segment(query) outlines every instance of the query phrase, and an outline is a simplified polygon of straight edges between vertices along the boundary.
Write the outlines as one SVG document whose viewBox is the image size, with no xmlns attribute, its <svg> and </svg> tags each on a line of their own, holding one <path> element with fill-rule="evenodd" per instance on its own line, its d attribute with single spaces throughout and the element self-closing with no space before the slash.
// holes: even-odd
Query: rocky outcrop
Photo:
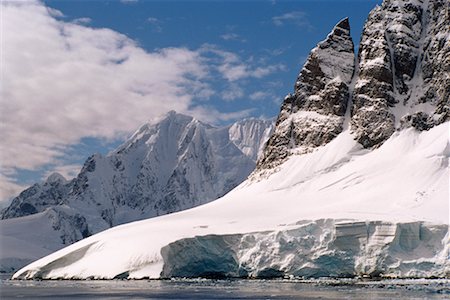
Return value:
<svg viewBox="0 0 450 300">
<path fill-rule="evenodd" d="M 2 219 L 5 219 L 25 216 L 37 213 L 44 210 L 49 207 L 63 204 L 68 195 L 71 188 L 71 183 L 66 180 L 63 176 L 57 173 L 53 173 L 42 183 L 37 183 L 25 190 L 16 197 L 13 200 L 9 206 L 3 210 L 1 215 Z"/>
<path fill-rule="evenodd" d="M 426 130 L 449 119 L 448 111 L 449 101 L 450 79 L 445 74 L 449 69 L 449 54 L 448 37 L 450 32 L 448 24 L 449 18 L 445 8 L 445 1 L 428 1 L 388 0 L 383 2 L 382 6 L 377 7 L 370 13 L 364 28 L 359 49 L 359 69 L 353 95 L 353 104 L 351 125 L 357 141 L 367 148 L 378 146 L 388 139 L 396 129 L 403 128 L 408 124 L 419 130 Z M 420 120 L 427 119 L 425 127 Z"/>
<path fill-rule="evenodd" d="M 364 27 L 359 48 L 358 60 L 359 60 L 358 78 L 355 85 L 353 95 L 352 120 L 352 129 L 358 142 L 359 142 L 365 147 L 371 147 L 380 143 L 387 139 L 395 131 L 395 118 L 389 108 L 396 104 L 396 100 L 394 94 L 394 76 L 391 63 L 393 54 L 391 52 L 385 26 L 380 26 L 379 22 L 384 22 L 384 10 L 380 7 L 376 7 L 369 15 Z"/>
<path fill-rule="evenodd" d="M 446 121 L 450 120 L 450 40 L 450 21 L 449 6 L 448 2 L 444 0 L 438 1 L 429 1 L 423 23 L 429 24 L 422 32 L 422 48 L 420 69 L 417 70 L 418 79 L 415 80 L 419 83 L 415 86 L 415 94 L 412 94 L 419 106 L 422 103 L 430 103 L 437 108 L 430 112 L 429 116 L 434 120 L 435 125 L 440 124 Z M 423 80 L 423 89 L 419 84 Z"/>
<path fill-rule="evenodd" d="M 286 96 L 276 123 L 276 127 L 265 148 L 263 157 L 258 161 L 256 174 L 262 170 L 271 169 L 285 161 L 292 154 L 302 154 L 329 142 L 345 128 L 349 128 L 355 139 L 365 148 L 379 147 L 396 131 L 412 126 L 418 130 L 427 130 L 450 119 L 450 47 L 449 39 L 450 33 L 448 3 L 444 0 L 385 0 L 382 5 L 374 8 L 369 14 L 362 33 L 356 66 L 353 65 L 353 46 L 349 33 L 348 19 L 341 21 L 327 38 L 312 50 L 295 84 L 295 92 Z M 344 118 L 348 106 L 349 118 Z"/>
<path fill-rule="evenodd" d="M 296 81 L 294 94 L 286 96 L 282 105 L 280 113 L 276 121 L 276 126 L 258 163 L 258 169 L 270 168 L 280 164 L 292 153 L 304 153 L 315 147 L 328 143 L 342 131 L 345 113 L 347 108 L 349 97 L 349 88 L 354 70 L 354 46 L 350 34 L 349 19 L 344 19 L 338 23 L 326 39 L 320 43 L 311 52 Z"/>
</svg>

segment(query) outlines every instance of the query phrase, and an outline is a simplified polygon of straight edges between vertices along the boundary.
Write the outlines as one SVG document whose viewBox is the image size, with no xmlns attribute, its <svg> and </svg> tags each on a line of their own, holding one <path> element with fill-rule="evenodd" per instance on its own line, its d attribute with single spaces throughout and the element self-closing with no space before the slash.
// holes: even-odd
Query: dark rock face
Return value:
<svg viewBox="0 0 450 300">
<path fill-rule="evenodd" d="M 450 119 L 450 44 L 448 40 L 450 33 L 450 16 L 448 12 L 448 0 L 385 0 L 381 6 L 377 6 L 370 12 L 362 33 L 358 55 L 358 65 L 353 65 L 353 44 L 349 35 L 349 26 L 347 18 L 341 21 L 327 38 L 312 50 L 295 84 L 295 92 L 286 96 L 276 123 L 276 127 L 266 146 L 263 157 L 257 163 L 257 170 L 271 169 L 285 161 L 292 154 L 302 154 L 327 143 L 342 132 L 343 128 L 349 128 L 356 141 L 366 148 L 375 148 L 383 144 L 395 131 L 411 126 L 419 130 L 427 130 Z M 343 120 L 349 104 L 350 117 Z"/>
<path fill-rule="evenodd" d="M 400 120 L 401 124 L 401 129 L 411 127 L 413 127 L 420 131 L 428 130 L 435 126 L 434 121 L 430 116 L 425 113 L 421 112 L 419 112 L 414 114 L 405 116 Z"/>
<path fill-rule="evenodd" d="M 370 14 L 365 24 L 361 39 L 358 56 L 359 60 L 359 74 L 354 89 L 353 96 L 352 119 L 352 129 L 358 142 L 368 148 L 383 142 L 395 131 L 395 117 L 390 111 L 389 107 L 393 107 L 396 103 L 394 95 L 394 76 L 391 63 L 392 59 L 389 41 L 384 27 L 379 24 L 384 22 L 384 11 L 381 7 L 377 7 Z"/>
<path fill-rule="evenodd" d="M 450 30 L 450 18 L 448 1 L 443 0 L 439 1 L 430 1 L 425 20 L 429 25 L 423 33 L 424 38 L 423 45 L 423 52 L 421 58 L 421 75 L 424 85 L 422 95 L 417 102 L 422 103 L 431 103 L 437 106 L 434 112 L 433 117 L 435 124 L 440 124 L 446 121 L 450 120 L 450 44 L 449 40 Z"/>
<path fill-rule="evenodd" d="M 257 165 L 257 169 L 264 169 L 271 168 L 282 163 L 293 152 L 307 152 L 312 148 L 328 143 L 342 131 L 345 113 L 347 108 L 349 97 L 349 88 L 354 70 L 354 46 L 350 34 L 350 29 L 348 19 L 344 19 L 338 23 L 326 39 L 317 45 L 311 52 L 296 81 L 294 94 L 287 95 L 282 105 L 281 110 L 276 122 L 276 127 L 268 142 L 263 154 Z"/>
<path fill-rule="evenodd" d="M 58 207 L 49 209 L 48 213 L 48 217 L 52 220 L 52 228 L 59 233 L 62 244 L 67 245 L 71 244 L 77 241 L 87 237 L 92 234 L 89 229 L 86 218 L 77 213 L 75 213 L 69 209 Z"/>
<path fill-rule="evenodd" d="M 403 128 L 408 124 L 420 130 L 426 130 L 449 119 L 450 79 L 445 74 L 450 68 L 450 48 L 446 38 L 450 34 L 448 13 L 445 13 L 445 1 L 441 0 L 431 1 L 385 0 L 381 7 L 376 7 L 370 14 L 364 27 L 359 50 L 359 72 L 353 94 L 353 103 L 351 124 L 356 140 L 366 148 L 377 147 L 390 137 L 395 130 Z M 424 110 L 433 111 L 424 124 L 424 116 L 416 114 Z"/>
<path fill-rule="evenodd" d="M 346 18 L 338 23 L 325 41 L 319 43 L 317 47 L 313 49 L 304 67 L 301 71 L 297 79 L 295 86 L 295 99 L 292 104 L 299 110 L 313 111 L 325 115 L 329 115 L 344 116 L 346 110 L 348 98 L 348 88 L 354 69 L 354 48 L 352 40 L 350 36 L 350 29 L 348 19 Z"/>
<path fill-rule="evenodd" d="M 10 205 L 1 212 L 1 219 L 5 219 L 30 215 L 38 212 L 48 207 L 63 204 L 70 190 L 70 183 L 65 180 L 60 174 L 53 174 L 43 183 L 38 183 L 25 190 L 17 197 L 12 201 Z"/>
</svg>

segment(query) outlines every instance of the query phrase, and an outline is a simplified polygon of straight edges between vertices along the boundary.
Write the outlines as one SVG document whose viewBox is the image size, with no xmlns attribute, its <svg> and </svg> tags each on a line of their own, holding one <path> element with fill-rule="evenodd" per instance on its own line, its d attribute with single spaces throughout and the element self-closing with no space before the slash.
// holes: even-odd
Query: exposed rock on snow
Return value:
<svg viewBox="0 0 450 300">
<path fill-rule="evenodd" d="M 280 113 L 276 121 L 276 126 L 274 132 L 269 139 L 266 147 L 261 158 L 258 162 L 258 169 L 264 169 L 271 168 L 280 164 L 292 153 L 303 153 L 308 151 L 312 148 L 326 144 L 334 138 L 342 131 L 345 114 L 349 97 L 349 88 L 354 70 L 354 46 L 350 34 L 350 29 L 347 17 L 339 22 L 325 40 L 321 42 L 311 52 L 305 64 L 298 77 L 295 87 L 295 92 L 286 96 L 282 105 Z"/>
<path fill-rule="evenodd" d="M 450 20 L 445 8 L 447 0 L 425 1 L 397 1 L 386 0 L 380 7 L 376 7 L 370 14 L 364 27 L 358 54 L 359 66 L 357 78 L 353 93 L 352 128 L 358 141 L 366 148 L 378 146 L 390 137 L 395 130 L 408 124 L 422 130 L 449 120 L 450 78 L 448 74 L 450 67 L 450 28 L 448 24 Z M 400 120 L 413 120 L 405 123 Z M 427 126 L 421 120 L 426 119 Z M 418 120 L 417 113 L 422 114 Z"/>
<path fill-rule="evenodd" d="M 350 127 L 357 141 L 366 148 L 378 147 L 390 137 L 396 130 L 410 126 L 423 131 L 450 119 L 450 32 L 448 8 L 445 0 L 427 1 L 387 0 L 371 11 L 363 29 L 356 67 L 354 63 L 353 44 L 349 34 L 350 28 L 347 18 L 339 22 L 327 38 L 312 50 L 296 82 L 294 94 L 287 95 L 282 105 L 273 134 L 270 138 L 262 156 L 257 165 L 257 171 L 274 168 L 284 161 L 289 155 L 307 152 L 332 140 L 343 130 L 345 113 L 348 106 L 351 117 Z"/>
<path fill-rule="evenodd" d="M 12 202 L 9 206 L 2 211 L 2 219 L 6 219 L 11 218 L 25 216 L 37 213 L 44 210 L 45 208 L 58 205 L 63 203 L 64 199 L 66 199 L 69 193 L 71 184 L 67 182 L 63 176 L 57 173 L 54 173 L 49 176 L 45 182 L 41 183 L 37 183 L 24 191 L 17 197 Z"/>
</svg>

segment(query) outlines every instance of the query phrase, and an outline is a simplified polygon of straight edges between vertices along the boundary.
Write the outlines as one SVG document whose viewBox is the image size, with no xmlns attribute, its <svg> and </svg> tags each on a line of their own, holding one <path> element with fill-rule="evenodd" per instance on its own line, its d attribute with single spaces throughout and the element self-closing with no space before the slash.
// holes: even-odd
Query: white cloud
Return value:
<svg viewBox="0 0 450 300">
<path fill-rule="evenodd" d="M 73 20 L 72 22 L 76 24 L 85 25 L 90 24 L 92 21 L 92 19 L 87 17 L 82 17 L 84 18 L 78 18 Z"/>
<path fill-rule="evenodd" d="M 162 30 L 161 21 L 157 18 L 153 17 L 149 17 L 148 19 L 147 17 L 147 22 L 152 25 L 152 30 L 155 32 L 162 32 Z"/>
<path fill-rule="evenodd" d="M 267 65 L 261 66 L 250 59 L 246 61 L 241 60 L 240 57 L 233 53 L 219 49 L 210 45 L 203 46 L 201 51 L 205 53 L 212 53 L 220 57 L 220 61 L 217 64 L 217 69 L 224 78 L 230 82 L 235 82 L 242 79 L 249 78 L 261 78 L 278 71 L 283 71 L 287 69 L 283 64 Z"/>
<path fill-rule="evenodd" d="M 222 92 L 222 98 L 227 101 L 231 101 L 244 96 L 244 92 L 242 88 L 238 85 L 236 84 L 231 84 L 227 89 Z"/>
<path fill-rule="evenodd" d="M 274 65 L 271 65 L 263 67 L 257 67 L 257 68 L 253 70 L 252 76 L 256 78 L 261 78 L 266 76 L 272 73 L 279 71 L 283 71 L 287 70 L 286 66 L 282 64 L 278 64 Z"/>
<path fill-rule="evenodd" d="M 300 11 L 292 11 L 294 12 L 289 12 L 278 16 L 272 17 L 272 21 L 274 25 L 278 26 L 282 26 L 287 23 L 294 24 L 300 27 L 306 27 L 310 29 L 311 25 L 304 12 Z"/>
<path fill-rule="evenodd" d="M 227 33 L 220 36 L 223 40 L 228 41 L 233 41 L 246 42 L 246 39 L 243 38 L 239 35 L 235 33 Z"/>
<path fill-rule="evenodd" d="M 53 8 L 48 7 L 46 8 L 48 12 L 50 15 L 51 16 L 55 18 L 62 18 L 66 16 L 62 13 L 62 12 L 58 10 Z"/>
<path fill-rule="evenodd" d="M 246 77 L 249 77 L 250 73 L 249 67 L 247 65 L 243 64 L 235 64 L 237 65 L 229 64 L 225 63 L 218 68 L 221 73 L 222 73 L 223 77 L 227 79 L 229 81 L 234 81 L 242 79 Z"/>
<path fill-rule="evenodd" d="M 252 100 L 262 100 L 267 99 L 272 96 L 271 95 L 270 93 L 261 91 L 258 91 L 251 94 L 250 94 L 249 98 Z"/>
<path fill-rule="evenodd" d="M 0 173 L 0 209 L 2 209 L 6 207 L 10 204 L 13 195 L 17 195 L 29 185 L 27 185 L 19 184 L 9 177 L 5 176 Z"/>
<path fill-rule="evenodd" d="M 206 75 L 208 70 L 198 52 L 183 48 L 165 48 L 149 54 L 125 36 L 109 29 L 96 29 L 58 20 L 50 15 L 49 10 L 39 2 L 3 2 L 2 80 L 1 115 L 0 123 L 1 133 L 0 155 L 3 168 L 18 168 L 32 170 L 49 163 L 62 156 L 67 145 L 75 144 L 83 137 L 113 138 L 134 130 L 148 119 L 172 110 L 189 113 L 194 95 L 208 85 L 200 82 Z M 9 192 L 15 187 L 11 182 L 7 182 Z"/>
<path fill-rule="evenodd" d="M 292 47 L 290 46 L 286 47 L 282 47 L 273 49 L 265 49 L 263 50 L 269 54 L 269 55 L 274 56 L 279 56 L 283 54 L 289 49 Z"/>
<path fill-rule="evenodd" d="M 119 33 L 106 28 L 98 29 L 58 19 L 64 15 L 46 7 L 40 2 L 19 2 L 3 1 L 2 6 L 2 68 L 0 110 L 0 159 L 2 166 L 0 173 L 0 198 L 5 199 L 18 192 L 24 187 L 14 179 L 16 175 L 4 170 L 38 170 L 64 160 L 68 147 L 77 143 L 84 137 L 114 139 L 132 132 L 143 123 L 170 110 L 191 114 L 208 122 L 232 119 L 248 115 L 251 110 L 227 113 L 222 113 L 210 107 L 194 106 L 194 99 L 208 98 L 215 94 L 208 81 L 213 70 L 219 73 L 230 82 L 247 77 L 262 77 L 275 70 L 271 67 L 257 67 L 245 64 L 236 54 L 215 49 L 215 61 L 211 62 L 203 47 L 196 51 L 184 48 L 166 48 L 148 52 L 137 46 L 134 41 Z M 243 93 L 242 88 L 237 85 L 230 88 L 223 96 L 228 100 Z M 58 166 L 54 168 L 70 178 L 77 166 Z"/>
</svg>

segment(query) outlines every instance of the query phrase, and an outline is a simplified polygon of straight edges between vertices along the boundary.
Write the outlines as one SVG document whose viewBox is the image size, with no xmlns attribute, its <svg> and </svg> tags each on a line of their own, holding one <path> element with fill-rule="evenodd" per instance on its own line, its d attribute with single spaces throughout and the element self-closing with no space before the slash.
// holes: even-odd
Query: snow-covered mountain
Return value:
<svg viewBox="0 0 450 300">
<path fill-rule="evenodd" d="M 352 276 L 356 275 L 414 277 L 450 277 L 449 188 L 450 127 L 449 102 L 450 80 L 448 76 L 450 31 L 446 0 L 386 0 L 370 13 L 363 31 L 358 54 L 354 54 L 348 19 L 341 20 L 324 41 L 312 50 L 296 82 L 294 92 L 285 98 L 273 132 L 250 178 L 220 199 L 185 211 L 115 227 L 85 239 L 35 262 L 18 271 L 13 278 L 143 278 L 212 276 L 251 277 L 304 276 Z"/>
<path fill-rule="evenodd" d="M 448 139 L 449 123 L 445 123 L 421 133 L 412 128 L 396 133 L 382 145 L 373 151 L 365 150 L 347 130 L 326 145 L 306 154 L 293 156 L 279 167 L 279 171 L 261 181 L 247 181 L 220 199 L 199 207 L 168 215 L 118 226 L 82 240 L 31 264 L 15 273 L 14 278 L 119 278 L 225 276 L 275 277 L 287 275 L 302 276 L 336 276 L 371 275 L 426 277 L 435 276 L 448 276 L 450 271 L 448 220 L 448 162 L 449 152 Z"/>
<path fill-rule="evenodd" d="M 274 123 L 272 120 L 265 120 L 253 118 L 235 122 L 229 129 L 229 135 L 230 139 L 245 155 L 249 157 L 256 162 L 263 150 L 266 142 L 270 136 L 272 132 Z"/>
<path fill-rule="evenodd" d="M 267 139 L 273 125 L 272 121 L 253 119 L 247 119 L 226 127 L 214 127 L 203 123 L 189 116 L 170 112 L 160 120 L 143 125 L 130 139 L 106 156 L 95 154 L 88 158 L 81 171 L 75 179 L 68 181 L 58 174 L 52 174 L 45 182 L 36 184 L 21 193 L 2 213 L 2 219 L 9 219 L 1 222 L 2 234 L 8 233 L 8 237 L 2 238 L 2 247 L 11 257 L 2 255 L 2 269 L 10 269 L 20 261 L 14 255 L 22 252 L 17 249 L 11 249 L 7 239 L 23 240 L 32 244 L 32 248 L 40 247 L 50 252 L 100 231 L 116 225 L 178 211 L 203 204 L 222 196 L 246 179 L 255 166 L 258 151 Z M 27 236 L 32 232 L 37 236 L 46 235 L 45 240 L 31 239 Z M 21 258 L 38 259 L 27 251 Z M 23 231 L 23 224 L 28 224 L 29 229 Z M 36 255 L 42 255 L 43 251 L 36 251 Z M 30 226 L 35 221 L 36 226 Z"/>
</svg>

